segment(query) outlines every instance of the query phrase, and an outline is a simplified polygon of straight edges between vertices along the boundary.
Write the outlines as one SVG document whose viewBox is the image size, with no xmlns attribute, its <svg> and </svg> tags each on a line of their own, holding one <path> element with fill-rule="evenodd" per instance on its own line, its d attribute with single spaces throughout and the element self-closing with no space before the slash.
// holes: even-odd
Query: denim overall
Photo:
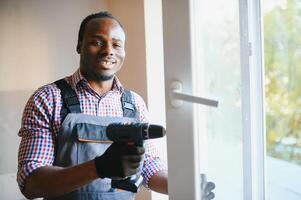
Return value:
<svg viewBox="0 0 301 200">
<path fill-rule="evenodd" d="M 111 123 L 116 122 L 137 122 L 137 115 L 135 106 L 132 102 L 131 93 L 128 91 L 124 91 L 121 99 L 123 110 L 123 117 L 103 117 L 84 114 L 80 112 L 80 105 L 75 92 L 67 83 L 64 79 L 55 82 L 60 89 L 63 101 L 63 107 L 61 112 L 61 116 L 63 120 L 60 130 L 57 136 L 56 151 L 56 155 L 54 163 L 55 166 L 66 167 L 74 166 L 93 159 L 97 156 L 101 156 L 111 144 L 111 143 L 106 136 L 106 126 Z M 111 187 L 111 179 L 107 178 L 101 179 L 99 178 L 86 185 L 83 186 L 72 192 L 59 197 L 52 198 L 56 200 L 130 200 L 134 199 L 134 193 L 126 191 L 118 191 Z"/>
</svg>

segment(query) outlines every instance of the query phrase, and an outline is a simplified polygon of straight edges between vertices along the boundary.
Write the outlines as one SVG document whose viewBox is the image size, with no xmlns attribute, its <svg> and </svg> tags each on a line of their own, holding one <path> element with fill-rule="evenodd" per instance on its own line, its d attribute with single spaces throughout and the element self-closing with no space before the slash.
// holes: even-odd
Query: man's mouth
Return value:
<svg viewBox="0 0 301 200">
<path fill-rule="evenodd" d="M 102 59 L 101 58 L 100 63 L 104 68 L 110 68 L 117 63 L 117 61 L 113 59 Z"/>
<path fill-rule="evenodd" d="M 116 63 L 116 61 L 108 61 L 102 60 L 101 63 L 103 65 L 111 65 Z"/>
</svg>

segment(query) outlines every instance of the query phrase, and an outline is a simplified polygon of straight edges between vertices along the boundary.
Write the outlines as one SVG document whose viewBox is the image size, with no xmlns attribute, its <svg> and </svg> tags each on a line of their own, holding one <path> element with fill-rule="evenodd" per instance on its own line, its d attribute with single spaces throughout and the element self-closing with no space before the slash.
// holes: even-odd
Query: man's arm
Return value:
<svg viewBox="0 0 301 200">
<path fill-rule="evenodd" d="M 161 171 L 155 174 L 154 174 L 150 180 L 148 185 L 150 189 L 156 192 L 158 192 L 164 194 L 168 194 L 168 175 L 167 171 Z"/>
<path fill-rule="evenodd" d="M 113 178 L 111 177 L 122 178 L 136 174 L 140 170 L 139 166 L 145 151 L 143 147 L 135 146 L 129 146 L 117 143 L 113 143 L 102 155 L 97 157 L 93 160 L 84 163 L 73 167 L 66 168 L 51 166 L 47 166 L 41 167 L 32 172 L 27 178 L 23 192 L 25 196 L 29 198 L 41 197 L 53 197 L 62 195 L 71 192 L 79 187 L 84 185 L 98 178 Z"/>
<path fill-rule="evenodd" d="M 154 141 L 149 140 L 145 142 L 145 147 L 146 151 L 144 163 L 144 169 L 142 174 L 146 181 L 146 185 L 145 186 L 156 192 L 162 193 L 164 194 L 168 194 L 167 174 L 167 169 L 164 162 L 160 159 L 158 155 L 159 155 L 157 146 Z M 142 123 L 148 123 L 149 121 L 149 113 L 146 107 L 146 105 L 142 98 L 137 94 L 133 92 L 132 92 L 134 99 L 135 104 L 139 114 L 139 121 Z M 155 172 L 154 174 L 152 173 Z"/>
<path fill-rule="evenodd" d="M 98 178 L 95 167 L 94 160 L 72 167 L 68 168 L 57 167 L 53 166 L 47 166 L 41 167 L 32 172 L 26 179 L 24 190 L 22 191 L 25 196 L 30 199 L 43 196 L 44 197 L 52 197 L 62 195 L 70 192 L 81 186 L 86 184 Z"/>
</svg>

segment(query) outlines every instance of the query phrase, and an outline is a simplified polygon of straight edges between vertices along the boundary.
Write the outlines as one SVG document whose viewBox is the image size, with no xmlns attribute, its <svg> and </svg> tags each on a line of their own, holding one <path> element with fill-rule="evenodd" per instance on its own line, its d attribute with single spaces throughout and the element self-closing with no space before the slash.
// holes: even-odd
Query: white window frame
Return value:
<svg viewBox="0 0 301 200">
<path fill-rule="evenodd" d="M 191 199 L 200 200 L 200 174 L 198 166 L 199 160 L 197 138 L 194 133 L 193 114 L 193 105 L 189 103 L 185 103 L 181 106 L 176 108 L 171 105 L 172 98 L 171 94 L 171 86 L 174 81 L 180 81 L 183 85 L 183 92 L 192 94 L 192 50 L 191 40 L 192 42 L 191 25 L 190 21 L 191 16 L 190 12 L 192 4 L 192 0 L 162 0 L 163 20 L 164 48 L 166 112 L 167 140 L 167 146 L 169 173 L 169 198 L 174 200 Z M 242 89 L 243 161 L 243 185 L 244 200 L 265 200 L 265 146 L 264 113 L 264 96 L 263 71 L 262 30 L 260 0 L 239 0 L 240 20 L 240 30 Z"/>
<path fill-rule="evenodd" d="M 265 150 L 265 137 L 264 84 L 263 52 L 262 33 L 262 21 L 260 0 L 240 0 L 240 24 L 241 46 L 241 62 L 242 84 L 242 105 L 243 127 L 243 161 L 244 191 L 244 200 L 262 200 L 266 199 L 265 187 L 265 159 L 266 155 Z"/>
<path fill-rule="evenodd" d="M 168 183 L 169 199 L 177 200 L 190 199 L 198 199 L 199 191 L 196 187 L 200 185 L 198 176 L 194 176 L 199 173 L 197 167 L 198 159 L 196 145 L 197 140 L 193 133 L 193 108 L 192 104 L 184 103 L 181 107 L 173 108 L 171 104 L 170 89 L 172 82 L 179 80 L 183 83 L 183 91 L 192 94 L 191 69 L 191 60 L 189 20 L 189 7 L 190 5 L 188 0 L 162 0 L 163 20 L 164 52 L 165 78 L 166 113 L 167 141 L 168 169 Z"/>
</svg>

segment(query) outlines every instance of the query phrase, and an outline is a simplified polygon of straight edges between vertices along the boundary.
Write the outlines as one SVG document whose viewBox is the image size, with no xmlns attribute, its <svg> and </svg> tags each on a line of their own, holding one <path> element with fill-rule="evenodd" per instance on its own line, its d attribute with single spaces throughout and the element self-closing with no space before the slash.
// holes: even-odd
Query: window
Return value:
<svg viewBox="0 0 301 200">
<path fill-rule="evenodd" d="M 204 0 L 183 0 L 179 1 L 165 0 L 163 5 L 165 77 L 166 99 L 166 113 L 169 177 L 169 192 L 170 199 L 201 199 L 200 181 L 200 173 L 206 173 L 208 180 L 216 183 L 216 199 L 235 199 L 239 200 L 264 199 L 264 149 L 263 106 L 263 91 L 262 82 L 260 12 L 259 0 L 233 0 L 229 1 L 213 0 L 209 2 Z M 210 108 L 185 102 L 181 106 L 176 106 L 170 102 L 176 99 L 176 95 L 170 95 L 175 81 L 182 83 L 182 92 L 190 95 L 209 98 L 217 98 L 220 102 L 218 109 Z"/>
<path fill-rule="evenodd" d="M 216 199 L 259 200 L 281 200 L 285 199 L 296 200 L 301 198 L 300 186 L 301 174 L 301 66 L 301 42 L 300 38 L 301 26 L 301 2 L 297 0 L 231 0 L 227 1 L 219 0 L 185 0 L 179 1 L 163 0 L 165 70 L 167 125 L 169 133 L 167 138 L 169 169 L 171 180 L 170 187 L 171 199 L 200 199 L 200 178 L 199 173 L 205 173 L 210 181 L 216 182 Z M 181 82 L 183 86 L 182 91 L 196 96 L 211 97 L 217 98 L 220 102 L 218 109 L 191 104 L 187 102 L 177 107 L 172 106 L 171 102 L 176 96 L 170 96 L 170 87 L 174 81 Z"/>
<path fill-rule="evenodd" d="M 301 198 L 300 186 L 301 162 L 301 88 L 300 82 L 301 74 L 301 45 L 300 36 L 301 26 L 300 22 L 301 18 L 301 5 L 300 1 L 294 0 L 277 0 L 279 1 L 263 0 L 264 38 L 265 68 L 266 131 L 267 149 L 267 192 L 269 200 L 280 200 L 285 199 L 296 200 Z"/>
<path fill-rule="evenodd" d="M 209 1 L 195 1 L 191 11 L 192 15 L 193 32 L 194 56 L 195 63 L 192 65 L 194 78 L 193 86 L 195 89 L 195 96 L 215 97 L 219 100 L 219 104 L 218 108 L 209 108 L 202 106 L 195 106 L 196 115 L 194 119 L 197 128 L 196 133 L 199 138 L 199 142 L 198 149 L 200 157 L 200 172 L 207 174 L 207 179 L 214 182 L 217 187 L 215 191 L 216 199 L 226 199 L 239 200 L 243 199 L 243 150 L 242 146 L 243 138 L 242 126 L 241 87 L 240 45 L 239 14 L 239 0 L 213 0 Z"/>
</svg>

